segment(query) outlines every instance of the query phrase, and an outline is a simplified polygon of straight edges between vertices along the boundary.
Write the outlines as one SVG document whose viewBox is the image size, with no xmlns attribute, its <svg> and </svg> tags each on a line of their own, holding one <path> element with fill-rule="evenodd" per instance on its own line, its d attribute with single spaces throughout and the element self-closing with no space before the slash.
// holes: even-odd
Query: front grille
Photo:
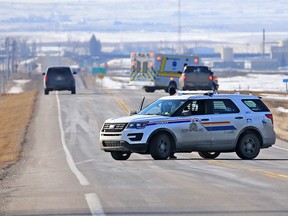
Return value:
<svg viewBox="0 0 288 216">
<path fill-rule="evenodd" d="M 103 127 L 102 132 L 122 132 L 125 128 L 127 125 L 127 123 L 105 123 Z"/>
<path fill-rule="evenodd" d="M 102 143 L 104 147 L 120 147 L 121 145 L 120 141 L 103 141 Z"/>
</svg>

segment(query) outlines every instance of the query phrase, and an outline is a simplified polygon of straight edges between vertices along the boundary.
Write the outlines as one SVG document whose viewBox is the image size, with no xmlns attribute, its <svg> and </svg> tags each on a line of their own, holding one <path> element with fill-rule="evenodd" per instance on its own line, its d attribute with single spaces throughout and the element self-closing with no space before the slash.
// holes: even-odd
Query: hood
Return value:
<svg viewBox="0 0 288 216">
<path fill-rule="evenodd" d="M 170 117 L 165 116 L 153 115 L 131 115 L 133 116 L 128 116 L 116 118 L 107 119 L 105 122 L 108 123 L 124 123 L 144 121 L 148 121 L 148 122 L 152 121 L 156 121 L 165 120 L 169 118 Z"/>
</svg>

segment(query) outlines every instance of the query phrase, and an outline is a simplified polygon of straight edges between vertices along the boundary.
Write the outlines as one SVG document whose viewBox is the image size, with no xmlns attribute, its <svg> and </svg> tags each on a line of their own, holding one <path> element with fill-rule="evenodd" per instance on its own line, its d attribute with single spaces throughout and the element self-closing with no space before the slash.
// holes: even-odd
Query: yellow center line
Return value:
<svg viewBox="0 0 288 216">
<path fill-rule="evenodd" d="M 226 168 L 236 169 L 239 170 L 243 170 L 256 173 L 255 172 L 263 174 L 266 176 L 273 178 L 284 179 L 288 179 L 288 175 L 277 173 L 260 169 L 255 169 L 242 166 L 229 164 L 223 164 L 225 163 L 218 161 L 220 160 L 212 160 L 214 161 L 209 161 L 209 163 L 220 166 Z"/>
<path fill-rule="evenodd" d="M 281 178 L 288 179 L 288 175 L 281 174 L 275 173 L 272 172 L 259 169 L 251 169 L 250 171 L 254 172 L 258 172 L 263 173 L 267 176 L 275 178 Z"/>
<path fill-rule="evenodd" d="M 103 89 L 105 93 L 106 92 L 108 94 L 112 95 L 114 99 L 118 104 L 122 110 L 123 110 L 125 114 L 129 115 L 130 111 L 130 109 L 129 108 L 121 98 L 113 94 L 113 92 L 108 89 Z"/>
</svg>

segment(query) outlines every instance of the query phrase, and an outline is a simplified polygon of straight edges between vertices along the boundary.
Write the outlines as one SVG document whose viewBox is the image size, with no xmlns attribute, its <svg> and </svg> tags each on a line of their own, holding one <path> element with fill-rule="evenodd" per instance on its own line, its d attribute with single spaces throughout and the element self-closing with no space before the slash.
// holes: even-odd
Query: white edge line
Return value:
<svg viewBox="0 0 288 216">
<path fill-rule="evenodd" d="M 71 170 L 75 175 L 79 181 L 80 185 L 85 186 L 90 184 L 86 178 L 77 168 L 72 157 L 72 156 L 69 151 L 66 144 L 64 135 L 64 131 L 62 121 L 61 111 L 59 98 L 58 95 L 58 90 L 56 93 L 57 104 L 58 106 L 58 118 L 60 130 L 61 136 L 61 140 L 62 144 L 66 157 L 67 162 Z"/>
<path fill-rule="evenodd" d="M 104 213 L 99 199 L 95 193 L 88 193 L 90 194 L 85 194 L 85 198 L 89 207 L 90 211 L 92 215 L 92 216 L 96 216 L 97 214 L 97 216 L 102 215 L 100 216 L 105 216 L 105 213 Z"/>
<path fill-rule="evenodd" d="M 288 149 L 282 148 L 277 146 L 273 146 L 273 147 L 281 150 L 288 151 Z"/>
</svg>

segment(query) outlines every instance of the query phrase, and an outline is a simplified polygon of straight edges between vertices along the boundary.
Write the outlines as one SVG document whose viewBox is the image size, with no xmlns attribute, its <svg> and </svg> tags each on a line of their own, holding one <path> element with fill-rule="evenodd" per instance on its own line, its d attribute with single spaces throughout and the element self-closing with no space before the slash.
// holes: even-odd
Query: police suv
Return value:
<svg viewBox="0 0 288 216">
<path fill-rule="evenodd" d="M 187 95 L 162 97 L 137 113 L 131 116 L 109 119 L 105 121 L 100 133 L 100 148 L 106 152 L 110 152 L 112 157 L 116 160 L 126 160 L 130 157 L 131 153 L 150 154 L 156 160 L 162 160 L 167 158 L 177 152 L 184 152 L 189 153 L 196 150 L 202 158 L 209 159 L 214 159 L 224 152 L 235 152 L 242 159 L 254 159 L 259 154 L 260 149 L 270 147 L 275 143 L 276 137 L 273 125 L 273 115 L 259 97 L 251 95 L 233 94 L 214 94 L 210 93 L 202 95 Z"/>
</svg>

